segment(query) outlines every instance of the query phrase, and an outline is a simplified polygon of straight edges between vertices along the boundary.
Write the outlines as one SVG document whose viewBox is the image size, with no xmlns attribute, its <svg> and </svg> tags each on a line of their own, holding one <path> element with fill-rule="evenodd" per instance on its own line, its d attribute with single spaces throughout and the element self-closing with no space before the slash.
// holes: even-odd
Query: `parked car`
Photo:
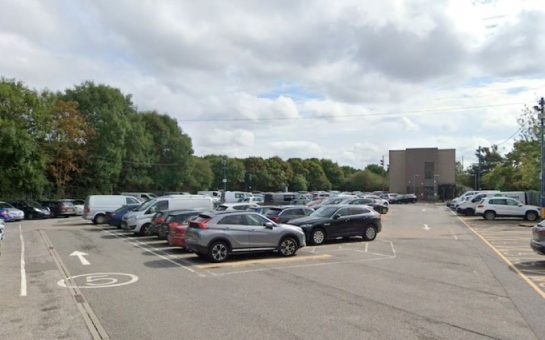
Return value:
<svg viewBox="0 0 545 340">
<path fill-rule="evenodd" d="M 5 224 L 3 219 L 1 217 L 0 219 L 0 241 L 2 241 L 4 239 L 5 233 Z M 1 249 L 1 242 L 0 243 L 0 251 Z"/>
<path fill-rule="evenodd" d="M 78 216 L 83 216 L 84 209 L 84 205 L 85 201 L 80 199 L 67 199 L 67 201 L 70 201 L 74 205 L 75 213 Z"/>
<path fill-rule="evenodd" d="M 186 247 L 185 239 L 185 235 L 190 219 L 200 214 L 200 212 L 194 211 L 183 211 L 169 214 L 166 219 L 164 223 L 160 226 L 158 236 L 167 239 L 169 246 L 178 246 L 184 248 Z"/>
<path fill-rule="evenodd" d="M 254 203 L 223 203 L 218 206 L 215 210 L 218 211 L 243 211 L 261 207 L 258 204 Z"/>
<path fill-rule="evenodd" d="M 128 213 L 123 217 L 122 228 L 143 236 L 149 236 L 150 232 L 151 220 L 155 213 L 161 211 L 171 210 L 192 209 L 202 211 L 213 210 L 213 201 L 211 197 L 200 195 L 172 195 L 170 196 L 164 196 L 148 201 L 138 208 Z"/>
<path fill-rule="evenodd" d="M 248 197 L 243 200 L 244 203 L 256 203 L 254 204 L 264 203 L 264 201 L 263 197 Z"/>
<path fill-rule="evenodd" d="M 485 197 L 492 197 L 497 196 L 506 197 L 499 191 L 492 191 L 490 192 L 486 192 L 478 193 L 472 196 L 466 196 L 466 198 L 459 203 L 455 209 L 457 213 L 470 216 L 474 215 L 476 207 Z"/>
<path fill-rule="evenodd" d="M 525 205 L 519 201 L 508 197 L 486 197 L 476 206 L 475 214 L 482 217 L 487 220 L 492 220 L 498 217 L 516 217 L 523 218 L 529 221 L 536 221 L 539 217 L 540 207 L 529 205 Z"/>
<path fill-rule="evenodd" d="M 12 205 L 10 203 L 4 202 L 0 202 L 0 219 L 7 221 L 19 221 L 23 219 L 24 217 L 24 212 L 21 210 L 16 208 Z"/>
<path fill-rule="evenodd" d="M 533 227 L 532 229 L 531 248 L 537 253 L 541 255 L 545 255 L 545 220 L 544 220 Z"/>
<path fill-rule="evenodd" d="M 119 208 L 112 212 L 106 212 L 106 222 L 107 224 L 112 226 L 121 227 L 122 219 L 125 214 L 129 212 L 134 210 L 140 206 L 140 204 L 128 204 L 130 205 L 125 205 Z"/>
<path fill-rule="evenodd" d="M 202 213 L 204 211 L 190 210 L 177 210 L 173 211 L 167 211 L 163 213 L 164 218 L 163 222 L 156 225 L 156 233 L 159 239 L 167 240 L 169 234 L 169 230 L 171 226 L 179 225 L 183 228 L 183 232 L 185 235 L 185 229 L 187 225 L 189 219 Z M 176 228 L 176 231 L 180 233 L 182 230 Z"/>
<path fill-rule="evenodd" d="M 152 199 L 157 198 L 157 195 L 147 192 L 122 192 L 121 195 L 128 196 L 132 196 L 138 199 L 139 201 L 144 202 Z"/>
<path fill-rule="evenodd" d="M 382 199 L 378 199 L 365 197 L 366 198 L 354 198 L 346 199 L 341 202 L 341 204 L 360 205 L 366 205 L 371 207 L 376 211 L 382 214 L 386 214 L 389 210 L 388 206 L 384 204 Z"/>
<path fill-rule="evenodd" d="M 28 200 L 20 200 L 22 201 L 17 201 L 9 202 L 12 206 L 22 211 L 25 219 L 45 218 L 49 218 L 51 214 L 49 209 L 43 206 L 37 202 Z M 8 221 L 8 219 L 5 220 Z"/>
<path fill-rule="evenodd" d="M 40 202 L 41 204 L 49 209 L 51 213 L 51 217 L 67 217 L 76 215 L 76 211 L 72 201 L 66 200 L 45 200 Z"/>
<path fill-rule="evenodd" d="M 101 224 L 106 222 L 106 212 L 110 211 L 114 211 L 123 206 L 129 204 L 141 204 L 141 202 L 136 198 L 132 196 L 118 195 L 91 195 L 86 198 L 84 206 L 84 215 L 82 216 L 84 219 L 91 220 L 95 224 Z"/>
<path fill-rule="evenodd" d="M 414 194 L 401 194 L 403 195 L 398 195 L 393 198 L 389 200 L 389 203 L 394 204 L 399 204 L 416 203 L 417 201 L 418 200 L 416 195 Z"/>
<path fill-rule="evenodd" d="M 231 254 L 253 252 L 276 251 L 282 256 L 294 256 L 298 249 L 305 246 L 305 236 L 301 229 L 297 227 L 283 224 L 277 224 L 263 216 L 253 212 L 220 212 L 201 214 L 190 221 L 185 236 L 186 248 L 202 257 L 207 256 L 211 262 L 224 262 Z"/>
<path fill-rule="evenodd" d="M 374 240 L 382 228 L 380 214 L 368 207 L 352 205 L 328 205 L 320 208 L 314 212 L 309 216 L 288 221 L 291 225 L 299 226 L 304 232 L 308 243 L 317 244 L 322 244 L 327 240 L 335 239 L 341 237 L 362 236 L 364 240 L 370 241 Z"/>
<path fill-rule="evenodd" d="M 148 233 L 148 235 L 157 235 L 157 233 L 159 226 L 165 222 L 167 214 L 171 212 L 171 211 L 166 210 L 164 211 L 159 211 L 155 213 L 151 219 L 149 228 Z"/>
<path fill-rule="evenodd" d="M 270 207 L 264 215 L 276 223 L 286 223 L 290 220 L 302 217 L 309 216 L 314 210 L 305 206 L 283 206 L 279 207 Z"/>
</svg>

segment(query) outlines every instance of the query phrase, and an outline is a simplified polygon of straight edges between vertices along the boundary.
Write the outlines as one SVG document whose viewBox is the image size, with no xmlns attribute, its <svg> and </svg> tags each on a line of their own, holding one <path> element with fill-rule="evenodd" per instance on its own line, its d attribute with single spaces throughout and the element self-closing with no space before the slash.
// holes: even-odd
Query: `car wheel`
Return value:
<svg viewBox="0 0 545 340">
<path fill-rule="evenodd" d="M 103 224 L 105 221 L 105 216 L 101 214 L 97 214 L 93 220 L 93 223 L 96 224 Z"/>
<path fill-rule="evenodd" d="M 227 244 L 223 241 L 217 241 L 212 243 L 209 247 L 208 252 L 208 258 L 209 258 L 211 262 L 215 262 L 216 263 L 225 261 L 228 258 L 229 254 L 229 248 Z"/>
<path fill-rule="evenodd" d="M 484 215 L 484 218 L 487 220 L 494 220 L 496 216 L 495 212 L 491 211 L 486 211 Z"/>
<path fill-rule="evenodd" d="M 536 221 L 538 218 L 538 214 L 534 211 L 527 211 L 525 215 L 525 219 L 529 221 Z"/>
<path fill-rule="evenodd" d="M 377 235 L 377 231 L 375 227 L 373 226 L 369 226 L 364 229 L 363 239 L 367 241 L 371 241 L 375 239 Z"/>
<path fill-rule="evenodd" d="M 388 212 L 388 208 L 384 207 L 383 209 L 382 207 L 382 214 L 387 214 Z"/>
<path fill-rule="evenodd" d="M 139 232 L 137 233 L 141 236 L 150 236 L 150 225 L 151 224 L 147 223 L 143 225 L 142 226 Z"/>
<path fill-rule="evenodd" d="M 297 241 L 292 237 L 285 237 L 280 241 L 279 248 L 279 252 L 281 256 L 287 257 L 294 256 L 296 253 L 298 248 L 297 243 Z"/>
<path fill-rule="evenodd" d="M 320 245 L 324 243 L 326 239 L 326 235 L 325 230 L 321 229 L 323 228 L 318 228 L 313 230 L 311 236 L 311 240 L 313 244 Z"/>
</svg>

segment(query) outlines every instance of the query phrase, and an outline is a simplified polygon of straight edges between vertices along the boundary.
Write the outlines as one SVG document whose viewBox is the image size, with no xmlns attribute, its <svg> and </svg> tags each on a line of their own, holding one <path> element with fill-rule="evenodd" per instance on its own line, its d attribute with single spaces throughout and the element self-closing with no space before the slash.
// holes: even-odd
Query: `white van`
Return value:
<svg viewBox="0 0 545 340">
<path fill-rule="evenodd" d="M 223 203 L 237 203 L 241 202 L 246 198 L 246 194 L 244 192 L 234 191 L 227 191 L 222 194 L 222 199 Z"/>
<path fill-rule="evenodd" d="M 524 204 L 528 204 L 528 200 L 524 191 L 509 191 L 507 192 L 502 192 L 502 196 L 512 198 L 519 201 Z"/>
<path fill-rule="evenodd" d="M 94 224 L 101 224 L 105 222 L 106 212 L 114 211 L 123 206 L 129 204 L 141 204 L 141 202 L 136 198 L 132 196 L 118 195 L 89 195 L 85 200 L 84 205 L 84 209 L 83 218 L 87 220 L 92 220 Z"/>
<path fill-rule="evenodd" d="M 157 195 L 147 192 L 122 192 L 121 195 L 130 196 L 136 197 L 137 198 L 144 202 L 152 199 L 157 198 Z"/>
<path fill-rule="evenodd" d="M 501 196 L 505 196 L 499 191 L 485 191 L 483 192 L 479 192 L 471 196 L 467 197 L 464 201 L 460 202 L 456 208 L 456 212 L 465 215 L 472 216 L 475 214 L 475 210 L 477 206 L 484 198 L 488 197 Z"/>
<path fill-rule="evenodd" d="M 156 198 L 145 203 L 137 209 L 124 215 L 121 227 L 124 229 L 132 231 L 140 235 L 147 235 L 153 215 L 157 212 L 171 210 L 193 210 L 212 211 L 214 207 L 212 198 L 204 195 L 171 195 Z"/>
<path fill-rule="evenodd" d="M 217 204 L 219 204 L 221 200 L 221 192 L 219 191 L 198 191 L 197 194 L 207 196 L 212 198 L 214 203 Z"/>
</svg>

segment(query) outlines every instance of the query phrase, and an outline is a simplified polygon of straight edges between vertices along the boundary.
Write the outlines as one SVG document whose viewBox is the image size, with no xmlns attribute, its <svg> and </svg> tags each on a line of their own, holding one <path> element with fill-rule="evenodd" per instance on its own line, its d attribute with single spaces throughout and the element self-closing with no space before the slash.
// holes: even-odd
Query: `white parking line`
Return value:
<svg viewBox="0 0 545 340">
<path fill-rule="evenodd" d="M 430 229 L 428 225 L 429 224 L 424 224 L 424 230 L 425 230 L 429 231 Z"/>
<path fill-rule="evenodd" d="M 458 240 L 458 238 L 456 234 L 454 234 L 454 232 L 452 228 L 448 228 L 450 229 L 450 232 L 455 240 Z"/>
<path fill-rule="evenodd" d="M 131 244 L 155 255 L 177 266 L 203 277 L 205 277 L 205 275 L 201 273 L 196 272 L 195 270 L 191 268 L 186 265 L 181 264 L 165 256 L 158 253 L 163 250 L 148 246 L 144 243 L 134 240 L 129 240 L 125 237 L 119 236 L 107 230 L 104 230 L 105 232 L 118 238 L 127 240 Z M 177 259 L 181 262 L 185 263 L 189 265 L 187 261 L 181 259 Z"/>
<path fill-rule="evenodd" d="M 20 296 L 27 296 L 27 282 L 26 278 L 25 261 L 24 255 L 25 249 L 23 236 L 22 231 L 22 226 L 23 225 L 19 224 L 20 237 L 21 247 L 21 258 L 20 262 L 21 266 L 20 268 L 21 276 L 21 281 Z"/>
</svg>

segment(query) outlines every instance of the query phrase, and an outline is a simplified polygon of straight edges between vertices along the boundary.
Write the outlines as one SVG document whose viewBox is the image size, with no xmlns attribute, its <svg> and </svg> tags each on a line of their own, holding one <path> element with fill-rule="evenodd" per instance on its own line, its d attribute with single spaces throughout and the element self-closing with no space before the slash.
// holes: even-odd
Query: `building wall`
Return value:
<svg viewBox="0 0 545 340">
<path fill-rule="evenodd" d="M 448 149 L 440 150 L 437 148 L 411 148 L 404 150 L 389 150 L 390 160 L 390 192 L 405 193 L 415 193 L 419 198 L 428 199 L 438 198 L 434 195 L 438 192 L 438 186 L 447 184 L 451 185 L 455 185 L 455 149 Z"/>
<path fill-rule="evenodd" d="M 405 158 L 405 150 L 389 150 L 389 177 L 390 181 L 389 190 L 391 192 L 402 193 L 406 193 L 405 166 L 406 161 Z"/>
</svg>

